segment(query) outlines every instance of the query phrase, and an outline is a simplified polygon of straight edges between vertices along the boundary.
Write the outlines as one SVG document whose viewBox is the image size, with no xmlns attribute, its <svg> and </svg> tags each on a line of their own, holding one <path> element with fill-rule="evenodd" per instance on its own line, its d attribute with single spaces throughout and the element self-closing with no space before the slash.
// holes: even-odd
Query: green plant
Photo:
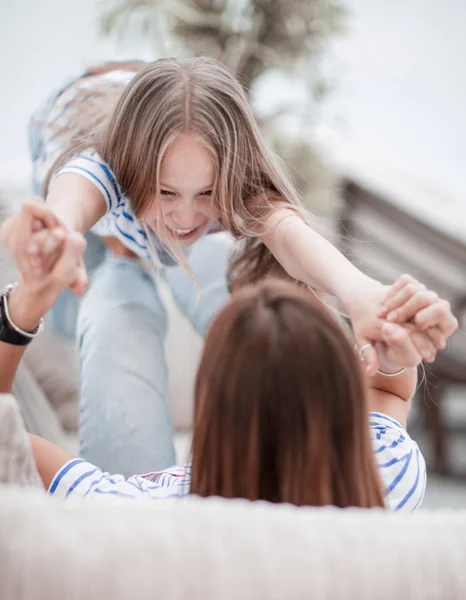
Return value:
<svg viewBox="0 0 466 600">
<path fill-rule="evenodd" d="M 252 82 L 266 70 L 273 68 L 295 71 L 305 66 L 308 71 L 314 69 L 330 37 L 341 31 L 345 12 L 339 0 L 110 0 L 108 9 L 102 17 L 102 30 L 107 34 L 115 32 L 124 33 L 130 19 L 137 23 L 144 35 L 163 35 L 161 29 L 179 41 L 179 50 L 192 54 L 202 53 L 216 58 L 228 66 L 248 88 Z M 320 80 L 316 82 L 316 93 L 320 94 L 325 87 Z M 135 13 L 140 18 L 134 19 Z"/>
</svg>

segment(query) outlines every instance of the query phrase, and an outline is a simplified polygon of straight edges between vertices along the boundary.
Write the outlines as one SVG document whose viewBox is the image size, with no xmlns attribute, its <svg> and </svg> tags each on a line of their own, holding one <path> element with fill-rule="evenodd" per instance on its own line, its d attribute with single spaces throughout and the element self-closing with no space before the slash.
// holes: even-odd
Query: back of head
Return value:
<svg viewBox="0 0 466 600">
<path fill-rule="evenodd" d="M 314 295 L 284 281 L 270 280 L 241 289 L 215 319 L 208 333 L 196 383 L 195 427 L 193 451 L 192 492 L 197 494 L 288 502 L 298 505 L 383 506 L 383 498 L 370 442 L 367 409 L 361 372 L 350 344 L 339 325 Z"/>
</svg>

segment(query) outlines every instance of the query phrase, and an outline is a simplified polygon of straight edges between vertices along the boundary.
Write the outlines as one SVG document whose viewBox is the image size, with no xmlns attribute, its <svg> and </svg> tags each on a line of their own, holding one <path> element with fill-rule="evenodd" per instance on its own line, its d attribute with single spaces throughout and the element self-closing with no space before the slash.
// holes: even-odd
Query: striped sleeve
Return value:
<svg viewBox="0 0 466 600">
<path fill-rule="evenodd" d="M 108 496 L 133 499 L 140 497 L 146 497 L 155 499 L 180 497 L 189 494 L 190 480 L 190 468 L 182 466 L 175 467 L 162 471 L 145 475 L 135 475 L 126 479 L 121 475 L 111 475 L 83 459 L 77 458 L 66 463 L 56 474 L 48 490 L 49 495 L 65 498 L 78 496 L 84 498 L 92 498 Z"/>
<path fill-rule="evenodd" d="M 107 204 L 107 211 L 113 211 L 123 206 L 124 200 L 122 191 L 111 169 L 104 159 L 95 150 L 86 150 L 75 155 L 57 172 L 56 176 L 66 172 L 75 173 L 84 177 L 96 186 L 102 194 Z"/>
<path fill-rule="evenodd" d="M 397 421 L 384 414 L 372 412 L 370 416 L 370 431 L 372 444 L 378 470 L 384 488 L 386 507 L 394 511 L 406 511 L 411 512 L 420 508 L 425 494 L 426 478 L 426 466 L 424 458 L 417 444 Z"/>
</svg>

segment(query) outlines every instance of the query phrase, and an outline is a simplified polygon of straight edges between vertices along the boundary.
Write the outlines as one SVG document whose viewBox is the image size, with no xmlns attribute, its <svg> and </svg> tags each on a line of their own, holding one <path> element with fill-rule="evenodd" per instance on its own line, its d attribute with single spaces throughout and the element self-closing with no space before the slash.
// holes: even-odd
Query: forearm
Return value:
<svg viewBox="0 0 466 600">
<path fill-rule="evenodd" d="M 398 375 L 390 377 L 391 376 L 385 376 L 378 373 L 368 379 L 368 386 L 370 389 L 374 389 L 394 395 L 407 403 L 415 394 L 418 378 L 416 367 L 410 367 Z M 393 369 L 387 368 L 382 364 L 379 370 L 389 373 L 393 371 Z"/>
<path fill-rule="evenodd" d="M 66 463 L 75 457 L 67 451 L 47 440 L 33 434 L 29 434 L 30 443 L 38 471 L 44 487 L 47 490 L 56 474 Z"/>
<path fill-rule="evenodd" d="M 263 237 L 264 241 L 281 264 L 292 277 L 307 284 L 316 290 L 331 294 L 338 298 L 346 310 L 350 311 L 359 292 L 365 287 L 371 287 L 378 284 L 372 279 L 364 274 L 345 258 L 339 250 L 297 216 L 288 212 L 289 216 L 284 217 L 285 212 L 280 215 L 275 215 L 269 220 L 268 227 L 270 232 Z"/>
<path fill-rule="evenodd" d="M 10 393 L 17 370 L 25 350 L 25 346 L 16 346 L 2 342 L 0 342 L 0 393 Z"/>
<path fill-rule="evenodd" d="M 9 312 L 11 319 L 17 326 L 25 331 L 30 331 L 34 330 L 40 319 L 53 304 L 53 299 L 44 294 L 40 294 L 32 290 L 25 287 L 22 280 L 20 278 L 17 288 L 12 291 L 8 299 Z M 10 393 L 17 369 L 27 346 L 18 346 L 10 344 L 4 342 L 0 342 L 0 393 Z"/>
<path fill-rule="evenodd" d="M 369 378 L 367 382 L 368 388 L 367 396 L 368 410 L 381 413 L 390 417 L 397 421 L 404 427 L 406 427 L 410 408 L 411 400 L 415 393 L 417 382 L 417 368 L 409 368 L 403 373 L 394 377 L 385 377 L 381 375 L 377 375 Z"/>
</svg>

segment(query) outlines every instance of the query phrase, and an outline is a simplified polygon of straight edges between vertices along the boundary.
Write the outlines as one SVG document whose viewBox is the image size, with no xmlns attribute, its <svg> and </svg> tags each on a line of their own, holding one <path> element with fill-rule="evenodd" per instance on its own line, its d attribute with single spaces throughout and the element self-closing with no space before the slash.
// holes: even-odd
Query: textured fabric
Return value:
<svg viewBox="0 0 466 600">
<path fill-rule="evenodd" d="M 400 511 L 411 512 L 421 507 L 424 496 L 426 480 L 426 469 L 424 460 L 417 445 L 400 424 L 386 415 L 379 413 L 370 413 L 369 422 L 372 443 L 378 469 L 385 491 L 385 506 L 395 512 Z M 49 494 L 61 497 L 77 496 L 86 498 L 111 495 L 127 498 L 136 498 L 144 496 L 154 499 L 180 497 L 189 494 L 191 470 L 191 465 L 172 467 L 163 471 L 131 476 L 127 480 L 121 475 L 112 475 L 81 459 L 76 459 L 66 464 L 56 475 L 49 489 Z"/>
<path fill-rule="evenodd" d="M 38 382 L 35 375 L 28 367 L 24 359 L 18 368 L 12 388 L 12 392 L 18 403 L 27 431 L 43 437 L 63 447 L 67 445 L 64 431 L 58 417 L 44 391 Z M 58 369 L 56 364 L 49 365 L 50 369 Z"/>
<path fill-rule="evenodd" d="M 6 394 L 0 394 L 0 484 L 5 484 L 42 488 L 42 484 L 38 474 L 28 438 L 16 401 L 12 395 Z"/>
<path fill-rule="evenodd" d="M 2 600 L 76 599 L 97 600 L 149 599 L 180 600 L 454 600 L 466 599 L 466 511 L 435 512 L 421 511 L 413 515 L 391 514 L 381 510 L 295 508 L 289 505 L 273 505 L 266 503 L 189 497 L 181 501 L 125 501 L 109 498 L 97 504 L 67 501 L 9 490 L 0 492 L 0 576 Z"/>
<path fill-rule="evenodd" d="M 67 431 L 77 431 L 79 419 L 79 383 L 78 360 L 75 344 L 56 334 L 48 321 L 44 329 L 38 337 L 28 347 L 24 357 L 24 363 L 33 374 L 57 415 L 60 422 Z"/>
</svg>

